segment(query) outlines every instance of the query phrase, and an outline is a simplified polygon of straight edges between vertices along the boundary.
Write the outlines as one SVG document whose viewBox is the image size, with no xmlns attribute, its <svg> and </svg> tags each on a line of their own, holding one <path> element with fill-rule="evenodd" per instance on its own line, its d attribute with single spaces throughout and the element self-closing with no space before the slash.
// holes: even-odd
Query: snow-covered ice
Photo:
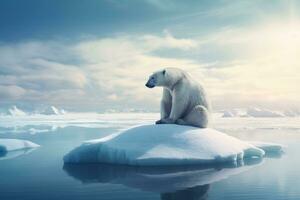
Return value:
<svg viewBox="0 0 300 200">
<path fill-rule="evenodd" d="M 0 134 L 4 132 L 19 133 L 30 133 L 34 134 L 39 133 L 45 133 L 52 132 L 58 128 L 74 127 L 93 128 L 110 128 L 123 129 L 132 126 L 152 123 L 160 117 L 158 113 L 97 113 L 93 112 L 89 113 L 76 113 L 69 112 L 62 114 L 53 114 L 49 115 L 34 113 L 22 115 L 14 115 L 0 114 Z M 300 129 L 299 125 L 300 119 L 298 111 L 294 109 L 292 113 L 294 113 L 293 117 L 254 117 L 247 115 L 247 109 L 232 109 L 212 114 L 212 123 L 215 128 L 224 130 L 223 124 L 230 129 L 228 130 L 237 129 L 282 129 Z"/>
<path fill-rule="evenodd" d="M 0 139 L 0 151 L 3 152 L 13 151 L 26 149 L 35 148 L 39 147 L 40 146 L 36 144 L 27 140 L 11 139 Z"/>
<path fill-rule="evenodd" d="M 270 153 L 283 151 L 284 146 L 274 143 L 269 142 L 253 141 L 248 141 L 248 142 L 257 147 L 265 151 L 265 153 Z"/>
<path fill-rule="evenodd" d="M 123 129 L 135 125 L 139 125 L 147 123 L 152 123 L 155 119 L 159 118 L 159 113 L 94 113 L 76 113 L 68 112 L 62 115 L 47 115 L 35 114 L 23 116 L 13 116 L 5 115 L 7 116 L 0 115 L 0 135 L 3 131 L 5 132 L 20 133 L 24 133 L 24 132 L 33 134 L 38 133 L 43 133 L 50 132 L 58 128 L 63 128 L 73 126 L 73 127 L 94 128 L 114 128 Z"/>
<path fill-rule="evenodd" d="M 203 129 L 187 126 L 182 126 L 171 124 L 166 125 L 147 125 L 134 127 L 121 132 L 110 135 L 106 137 L 95 140 L 87 141 L 67 154 L 64 158 L 64 163 L 106 163 L 136 165 L 175 165 L 194 164 L 224 162 L 233 162 L 248 157 L 264 157 L 265 151 L 248 142 L 243 141 L 213 129 L 208 128 Z"/>
</svg>

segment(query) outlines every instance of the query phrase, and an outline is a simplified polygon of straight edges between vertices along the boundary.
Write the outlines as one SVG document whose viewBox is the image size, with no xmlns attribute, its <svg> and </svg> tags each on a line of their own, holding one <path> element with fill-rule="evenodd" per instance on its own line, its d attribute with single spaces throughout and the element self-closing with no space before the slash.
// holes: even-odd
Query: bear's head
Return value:
<svg viewBox="0 0 300 200">
<path fill-rule="evenodd" d="M 153 73 L 149 78 L 146 84 L 144 85 L 149 88 L 153 88 L 157 86 L 165 86 L 166 84 L 166 70 L 164 69 L 165 70 L 158 71 Z"/>
<path fill-rule="evenodd" d="M 171 88 L 180 80 L 187 75 L 185 73 L 183 70 L 176 68 L 165 68 L 165 69 L 155 72 L 150 76 L 145 86 L 149 88 L 153 88 L 157 86 Z"/>
</svg>

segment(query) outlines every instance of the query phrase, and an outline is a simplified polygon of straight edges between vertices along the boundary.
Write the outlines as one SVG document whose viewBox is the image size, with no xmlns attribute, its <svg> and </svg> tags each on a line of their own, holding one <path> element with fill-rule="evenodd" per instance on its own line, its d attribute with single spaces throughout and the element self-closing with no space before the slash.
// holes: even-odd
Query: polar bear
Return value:
<svg viewBox="0 0 300 200">
<path fill-rule="evenodd" d="M 161 102 L 161 119 L 155 122 L 158 124 L 173 124 L 188 125 L 202 128 L 206 128 L 208 126 L 210 105 L 204 90 L 202 86 L 194 80 L 193 80 L 191 76 L 182 70 L 177 68 L 167 68 L 162 70 L 155 72 L 150 76 L 145 86 L 149 88 L 159 87 L 163 87 L 163 96 Z"/>
</svg>

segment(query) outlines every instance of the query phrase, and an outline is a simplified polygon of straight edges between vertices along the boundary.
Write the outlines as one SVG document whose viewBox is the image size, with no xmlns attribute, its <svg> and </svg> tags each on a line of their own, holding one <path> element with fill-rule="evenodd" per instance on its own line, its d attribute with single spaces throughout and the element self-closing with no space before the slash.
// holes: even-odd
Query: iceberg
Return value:
<svg viewBox="0 0 300 200">
<path fill-rule="evenodd" d="M 257 147 L 249 142 L 243 141 L 213 129 L 209 128 L 204 129 L 188 126 L 184 126 L 172 124 L 165 124 L 161 125 L 148 125 L 138 126 L 95 140 L 87 141 L 64 156 L 64 163 L 99 163 L 120 164 L 142 166 L 169 165 L 209 164 L 210 163 L 237 162 L 235 161 L 251 157 L 263 157 L 266 152 L 262 149 Z M 281 149 L 280 144 L 277 148 Z M 266 150 L 268 145 L 264 146 Z"/>
<path fill-rule="evenodd" d="M 21 150 L 35 148 L 39 147 L 39 145 L 34 143 L 27 140 L 11 139 L 0 139 L 0 152 L 5 153 L 11 151 Z"/>
</svg>

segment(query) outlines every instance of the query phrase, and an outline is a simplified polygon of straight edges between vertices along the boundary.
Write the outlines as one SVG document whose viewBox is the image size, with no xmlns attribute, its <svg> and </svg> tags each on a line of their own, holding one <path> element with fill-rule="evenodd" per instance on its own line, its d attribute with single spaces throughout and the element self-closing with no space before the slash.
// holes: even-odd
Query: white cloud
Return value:
<svg viewBox="0 0 300 200">
<path fill-rule="evenodd" d="M 144 103 L 148 108 L 154 105 L 157 107 L 160 97 L 160 90 L 149 90 L 144 85 L 148 77 L 152 72 L 167 66 L 183 66 L 187 68 L 190 66 L 196 67 L 192 60 L 185 59 L 164 58 L 152 55 L 150 53 L 156 50 L 164 47 L 169 48 L 175 48 L 186 49 L 185 45 L 186 41 L 181 39 L 175 39 L 172 35 L 172 44 L 158 44 L 163 42 L 165 36 L 161 38 L 157 36 L 152 36 L 157 43 L 153 46 L 147 44 L 150 40 L 148 36 L 143 36 L 138 38 L 130 38 L 126 37 L 113 39 L 101 39 L 94 41 L 82 42 L 74 47 L 77 52 L 85 59 L 85 63 L 80 67 L 84 68 L 89 76 L 90 82 L 89 86 L 91 90 L 100 93 L 102 100 L 118 102 L 120 104 L 124 103 L 134 107 L 137 102 L 140 104 Z M 191 40 L 187 40 L 187 45 L 191 48 Z"/>
<path fill-rule="evenodd" d="M 46 103 L 79 104 L 84 108 L 94 106 L 97 108 L 108 107 L 123 107 L 123 105 L 145 107 L 152 109 L 154 104 L 157 107 L 160 96 L 160 90 L 149 90 L 144 85 L 149 75 L 154 71 L 166 66 L 191 66 L 196 67 L 192 60 L 185 59 L 165 58 L 153 55 L 151 53 L 163 48 L 185 50 L 196 47 L 196 42 L 190 39 L 179 39 L 166 32 L 162 37 L 147 35 L 148 36 L 132 37 L 126 36 L 110 38 L 87 40 L 74 44 L 64 46 L 53 42 L 32 42 L 0 47 L 0 54 L 7 59 L 0 61 L 1 71 L 1 77 L 0 84 L 5 85 L 9 84 L 13 87 L 18 88 L 24 88 L 22 99 L 36 103 L 41 102 Z M 67 62 L 74 57 L 78 61 L 74 64 Z M 2 92 L 8 98 L 12 98 L 12 95 Z M 55 53 L 58 46 L 61 54 Z M 62 58 L 64 54 L 67 58 Z"/>
<path fill-rule="evenodd" d="M 180 39 L 176 38 L 172 35 L 166 30 L 164 32 L 164 37 L 160 37 L 152 35 L 146 35 L 142 37 L 141 42 L 148 48 L 152 50 L 156 50 L 164 48 L 178 49 L 185 50 L 189 50 L 198 46 L 198 45 L 197 41 L 190 39 Z"/>
<path fill-rule="evenodd" d="M 258 104 L 273 105 L 295 104 L 300 98 L 298 91 L 299 79 L 297 75 L 299 71 L 297 57 L 299 50 L 299 45 L 297 32 L 290 37 L 275 26 L 271 28 L 257 26 L 252 28 L 242 29 L 233 29 L 220 33 L 212 34 L 205 38 L 196 39 L 184 38 L 177 38 L 167 32 L 162 35 L 123 36 L 107 38 L 93 39 L 81 41 L 74 44 L 61 44 L 54 42 L 32 42 L 13 45 L 0 46 L 0 95 L 6 99 L 18 99 L 36 103 L 40 102 L 52 104 L 52 103 L 64 105 L 78 109 L 99 109 L 133 107 L 154 110 L 158 110 L 162 90 L 156 89 L 149 90 L 144 85 L 149 75 L 154 71 L 169 66 L 182 68 L 190 73 L 197 80 L 203 82 L 214 103 L 213 105 L 218 108 L 225 107 L 253 106 Z M 230 58 L 222 59 L 207 63 L 198 58 L 195 52 L 202 53 L 208 50 L 204 47 L 219 51 L 215 54 L 228 55 Z M 190 53 L 195 56 L 175 57 L 170 54 L 168 57 L 160 56 L 159 51 L 163 49 L 181 51 L 185 56 Z M 283 40 L 289 37 L 291 41 Z"/>
<path fill-rule="evenodd" d="M 218 49 L 225 53 L 229 51 L 232 57 L 241 61 L 232 62 L 220 68 L 209 70 L 214 72 L 213 77 L 222 77 L 222 84 L 219 84 L 219 80 L 215 79 L 210 80 L 210 86 L 215 85 L 214 89 L 210 90 L 214 92 L 215 99 L 228 94 L 232 94 L 235 99 L 228 97 L 233 102 L 239 101 L 245 104 L 253 103 L 261 104 L 265 104 L 270 106 L 276 104 L 282 107 L 294 106 L 299 106 L 300 95 L 298 85 L 300 85 L 300 72 L 298 56 L 300 52 L 300 25 L 299 21 L 293 21 L 283 22 L 277 21 L 255 26 L 237 29 L 231 29 L 209 36 L 205 41 L 216 49 Z"/>
<path fill-rule="evenodd" d="M 14 44 L 7 44 L 0 46 L 0 77 L 1 95 L 0 102 L 12 100 L 17 100 L 22 103 L 26 101 L 33 103 L 44 103 L 56 101 L 59 99 L 63 100 L 66 94 L 62 94 L 61 91 L 66 91 L 83 90 L 87 80 L 86 80 L 84 72 L 76 66 L 71 64 L 63 64 L 67 62 L 65 57 L 69 56 L 69 48 L 56 42 L 41 42 L 33 41 L 29 42 Z M 75 97 L 76 93 L 74 93 L 71 98 L 71 99 Z"/>
</svg>

